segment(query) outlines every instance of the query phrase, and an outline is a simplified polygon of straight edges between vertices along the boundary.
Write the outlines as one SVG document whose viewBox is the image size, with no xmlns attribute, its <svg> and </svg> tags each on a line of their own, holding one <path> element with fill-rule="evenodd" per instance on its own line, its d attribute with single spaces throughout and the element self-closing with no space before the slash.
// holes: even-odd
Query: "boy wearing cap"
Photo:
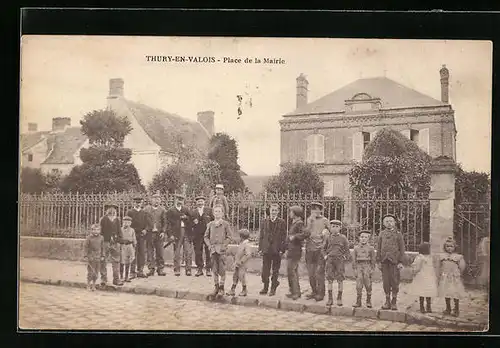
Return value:
<svg viewBox="0 0 500 348">
<path fill-rule="evenodd" d="M 91 232 L 86 238 L 84 245 L 84 257 L 87 262 L 87 288 L 92 291 L 96 290 L 95 283 L 98 276 L 98 272 L 100 268 L 100 264 L 104 259 L 104 241 L 103 237 L 100 233 L 100 224 L 93 224 L 91 227 Z"/>
<path fill-rule="evenodd" d="M 148 277 L 142 272 L 146 262 L 146 235 L 148 227 L 150 223 L 150 217 L 142 207 L 143 198 L 139 196 L 133 197 L 134 203 L 134 207 L 128 211 L 126 215 L 132 218 L 131 226 L 135 232 L 136 241 L 135 256 L 132 262 L 130 272 L 130 279 L 137 277 L 141 278 Z"/>
<path fill-rule="evenodd" d="M 289 286 L 289 293 L 285 295 L 293 300 L 296 300 L 301 297 L 298 269 L 299 264 L 302 254 L 303 241 L 309 236 L 309 231 L 305 228 L 303 220 L 304 215 L 302 207 L 298 206 L 290 206 L 289 216 L 292 221 L 288 234 L 286 258 L 287 258 L 287 274 Z"/>
<path fill-rule="evenodd" d="M 353 270 L 356 276 L 356 283 L 357 297 L 356 302 L 352 307 L 361 307 L 363 286 L 366 290 L 366 305 L 368 308 L 372 308 L 371 300 L 372 284 L 372 275 L 375 268 L 376 258 L 375 248 L 371 245 L 368 242 L 371 235 L 371 232 L 367 230 L 360 231 L 358 237 L 360 242 L 354 247 L 353 256 Z"/>
<path fill-rule="evenodd" d="M 213 211 L 215 205 L 221 205 L 223 208 L 223 218 L 227 219 L 228 217 L 229 211 L 229 207 L 227 199 L 225 195 L 224 194 L 224 186 L 221 184 L 217 184 L 215 188 L 215 196 L 213 196 L 210 202 L 210 207 Z"/>
<path fill-rule="evenodd" d="M 231 239 L 231 231 L 229 223 L 222 219 L 223 213 L 223 206 L 217 205 L 213 208 L 213 212 L 215 219 L 208 223 L 206 231 L 205 230 L 204 240 L 209 249 L 211 254 L 212 268 L 214 279 L 214 291 L 213 296 L 224 296 L 225 271 L 226 251 Z"/>
<path fill-rule="evenodd" d="M 350 259 L 350 254 L 348 241 L 346 237 L 340 233 L 342 223 L 338 220 L 331 220 L 330 223 L 330 233 L 325 229 L 324 231 L 326 235 L 323 252 L 326 263 L 326 275 L 328 282 L 328 299 L 327 306 L 333 305 L 333 281 L 336 280 L 338 284 L 337 306 L 342 306 L 343 281 L 345 278 L 345 272 L 344 261 Z"/>
<path fill-rule="evenodd" d="M 180 276 L 181 258 L 181 248 L 185 255 L 185 276 L 191 276 L 192 254 L 192 249 L 193 239 L 191 222 L 191 213 L 184 205 L 184 196 L 180 195 L 176 195 L 174 205 L 166 212 L 167 232 L 169 239 L 174 241 L 174 272 L 175 276 Z"/>
<path fill-rule="evenodd" d="M 383 288 L 387 299 L 381 309 L 387 310 L 388 309 L 397 310 L 397 296 L 399 288 L 400 278 L 400 271 L 403 267 L 403 261 L 405 254 L 405 248 L 402 234 L 396 229 L 396 217 L 391 214 L 387 214 L 382 219 L 384 229 L 379 233 L 377 247 L 376 261 L 381 269 L 383 281 Z M 391 298 L 391 291 L 392 293 L 392 301 Z"/>
<path fill-rule="evenodd" d="M 271 274 L 271 289 L 268 296 L 274 296 L 279 285 L 278 279 L 281 263 L 281 258 L 286 249 L 286 240 L 287 236 L 286 221 L 278 217 L 279 208 L 279 204 L 271 204 L 269 211 L 269 216 L 262 222 L 259 237 L 259 251 L 262 255 L 262 261 L 263 259 L 261 276 L 264 287 L 259 293 L 263 295 L 267 294 L 269 290 L 269 279 Z"/>
<path fill-rule="evenodd" d="M 164 250 L 163 247 L 163 243 L 166 226 L 166 211 L 160 204 L 161 198 L 158 192 L 151 197 L 151 205 L 143 209 L 148 216 L 149 222 L 147 226 L 146 242 L 147 248 L 147 258 L 149 271 L 147 275 L 149 276 L 153 276 L 156 269 L 158 276 L 165 276 L 164 267 L 165 266 L 163 254 Z"/>
<path fill-rule="evenodd" d="M 126 282 L 130 282 L 129 273 L 130 269 L 130 265 L 135 257 L 135 250 L 137 242 L 136 239 L 135 230 L 131 226 L 132 218 L 128 216 L 124 216 L 123 221 L 122 234 L 120 243 L 121 245 L 121 256 L 120 275 L 122 279 Z M 123 278 L 123 269 L 126 275 Z"/>
<path fill-rule="evenodd" d="M 204 242 L 204 235 L 208 223 L 213 220 L 212 210 L 205 206 L 205 196 L 199 196 L 195 198 L 196 204 L 196 208 L 192 211 L 191 215 L 193 219 L 193 240 L 195 256 L 195 261 L 197 269 L 196 277 L 203 275 L 203 253 L 205 257 L 205 268 L 207 276 L 211 276 L 211 267 L 210 252 L 207 246 Z"/>
<path fill-rule="evenodd" d="M 324 231 L 326 229 L 330 232 L 330 225 L 328 219 L 322 215 L 323 205 L 318 202 L 313 202 L 311 205 L 311 214 L 307 221 L 307 228 L 309 232 L 309 236 L 306 241 L 306 256 L 305 256 L 311 289 L 311 293 L 306 296 L 307 299 L 314 299 L 317 301 L 323 301 L 325 294 L 325 260 L 323 250 L 326 235 Z"/>
<path fill-rule="evenodd" d="M 100 223 L 101 235 L 103 235 L 105 260 L 101 264 L 100 270 L 101 276 L 101 286 L 105 286 L 107 282 L 107 267 L 106 260 L 110 261 L 112 266 L 113 280 L 113 284 L 117 286 L 124 285 L 120 278 L 119 270 L 120 266 L 120 259 L 121 255 L 120 253 L 121 227 L 120 221 L 117 215 L 117 205 L 112 203 L 105 203 L 106 215 L 101 218 Z"/>
</svg>

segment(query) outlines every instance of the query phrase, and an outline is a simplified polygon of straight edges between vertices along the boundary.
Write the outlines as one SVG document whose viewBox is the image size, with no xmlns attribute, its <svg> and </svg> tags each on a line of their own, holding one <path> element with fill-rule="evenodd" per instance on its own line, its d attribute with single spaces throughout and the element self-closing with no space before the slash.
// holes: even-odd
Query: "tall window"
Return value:
<svg viewBox="0 0 500 348">
<path fill-rule="evenodd" d="M 313 134 L 308 136 L 306 140 L 307 144 L 307 162 L 312 163 L 324 163 L 324 136 L 320 134 Z"/>
<path fill-rule="evenodd" d="M 33 154 L 28 154 L 28 161 L 31 162 L 33 161 Z"/>
<path fill-rule="evenodd" d="M 368 132 L 362 132 L 363 140 L 363 151 L 369 143 L 371 139 L 371 134 Z"/>
<path fill-rule="evenodd" d="M 412 129 L 410 132 L 410 139 L 418 144 L 419 144 L 419 131 L 417 130 Z"/>
</svg>

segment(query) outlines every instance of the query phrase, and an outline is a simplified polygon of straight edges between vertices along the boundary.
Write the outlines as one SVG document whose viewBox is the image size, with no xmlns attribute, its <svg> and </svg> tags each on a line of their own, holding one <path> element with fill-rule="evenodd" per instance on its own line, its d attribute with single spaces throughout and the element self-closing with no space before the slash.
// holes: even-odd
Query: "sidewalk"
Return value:
<svg viewBox="0 0 500 348">
<path fill-rule="evenodd" d="M 344 307 L 339 307 L 334 304 L 330 309 L 326 305 L 327 298 L 320 302 L 312 300 L 305 300 L 304 296 L 296 301 L 289 300 L 285 295 L 288 291 L 288 283 L 286 278 L 280 277 L 280 284 L 274 297 L 258 294 L 262 287 L 260 276 L 253 274 L 247 274 L 248 297 L 226 297 L 224 301 L 240 305 L 269 307 L 278 309 L 338 316 L 355 316 L 434 326 L 441 326 L 471 331 L 483 331 L 488 329 L 488 295 L 485 291 L 475 290 L 468 291 L 468 298 L 462 300 L 460 304 L 460 317 L 456 318 L 442 315 L 444 308 L 444 299 L 433 299 L 433 313 L 427 314 L 420 314 L 418 300 L 405 292 L 409 284 L 401 284 L 400 295 L 398 301 L 398 311 L 379 310 L 385 298 L 383 292 L 381 283 L 374 283 L 372 298 L 373 309 L 364 307 L 353 309 L 352 305 L 355 301 L 356 293 L 354 280 L 346 280 L 344 284 L 343 299 Z M 180 277 L 175 277 L 171 268 L 165 268 L 167 276 L 163 277 L 155 276 L 143 279 L 134 279 L 131 283 L 127 283 L 122 287 L 109 287 L 109 289 L 128 293 L 149 294 L 160 296 L 206 301 L 208 295 L 213 289 L 213 278 L 204 276 L 200 277 L 186 277 L 182 272 Z M 78 287 L 86 287 L 86 266 L 82 262 L 54 260 L 33 258 L 20 258 L 20 281 Z M 303 294 L 308 293 L 309 287 L 307 279 L 301 279 L 301 289 Z M 232 282 L 232 272 L 227 272 L 225 290 L 229 289 Z M 334 301 L 336 296 L 336 283 L 334 283 Z M 108 264 L 108 278 L 111 273 L 111 268 Z M 242 288 L 239 283 L 237 290 L 237 295 Z"/>
</svg>

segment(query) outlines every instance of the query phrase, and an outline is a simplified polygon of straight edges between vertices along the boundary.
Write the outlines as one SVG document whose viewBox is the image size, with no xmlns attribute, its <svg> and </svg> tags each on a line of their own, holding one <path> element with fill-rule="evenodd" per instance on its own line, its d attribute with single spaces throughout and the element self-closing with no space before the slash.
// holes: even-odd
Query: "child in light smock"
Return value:
<svg viewBox="0 0 500 348">
<path fill-rule="evenodd" d="M 461 277 L 466 267 L 465 261 L 462 255 L 455 252 L 456 246 L 453 237 L 448 237 L 445 242 L 443 247 L 445 252 L 441 255 L 440 255 L 438 292 L 440 297 L 445 297 L 446 308 L 443 314 L 448 315 L 452 315 L 456 317 L 459 315 L 459 300 L 465 296 L 465 288 Z M 451 297 L 454 301 L 454 306 L 453 313 L 451 310 Z"/>
<path fill-rule="evenodd" d="M 425 313 L 431 313 L 432 311 L 431 304 L 432 298 L 438 296 L 437 285 L 437 279 L 432 257 L 430 254 L 430 244 L 425 242 L 419 245 L 419 253 L 412 264 L 412 266 L 414 277 L 411 285 L 409 288 L 409 294 L 419 297 L 420 307 L 420 312 Z M 426 303 L 424 307 L 424 299 Z"/>
</svg>

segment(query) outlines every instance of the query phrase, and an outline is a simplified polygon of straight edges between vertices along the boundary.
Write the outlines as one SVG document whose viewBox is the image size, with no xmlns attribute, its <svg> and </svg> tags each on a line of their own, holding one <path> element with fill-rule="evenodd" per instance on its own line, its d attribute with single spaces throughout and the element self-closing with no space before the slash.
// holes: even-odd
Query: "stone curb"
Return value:
<svg viewBox="0 0 500 348">
<path fill-rule="evenodd" d="M 377 319 L 403 323 L 451 328 L 477 332 L 482 332 L 488 329 L 486 325 L 482 324 L 459 322 L 426 316 L 420 313 L 373 309 L 363 307 L 359 308 L 353 308 L 349 306 L 339 307 L 333 306 L 329 308 L 318 304 L 305 304 L 292 301 L 285 301 L 271 298 L 261 299 L 254 297 L 241 297 L 237 296 L 231 297 L 225 296 L 223 299 L 216 302 L 252 307 L 257 307 L 299 312 L 305 312 L 323 315 L 355 317 L 373 319 Z M 103 291 L 115 291 L 125 293 L 129 293 L 147 295 L 154 295 L 162 297 L 201 301 L 209 301 L 208 294 L 188 291 L 179 291 L 163 288 L 138 286 L 130 287 L 126 286 L 122 287 L 108 286 Z M 42 279 L 35 277 L 21 277 L 19 281 L 30 283 L 59 286 L 78 288 L 86 288 L 87 284 L 84 282 L 48 279 Z"/>
</svg>

